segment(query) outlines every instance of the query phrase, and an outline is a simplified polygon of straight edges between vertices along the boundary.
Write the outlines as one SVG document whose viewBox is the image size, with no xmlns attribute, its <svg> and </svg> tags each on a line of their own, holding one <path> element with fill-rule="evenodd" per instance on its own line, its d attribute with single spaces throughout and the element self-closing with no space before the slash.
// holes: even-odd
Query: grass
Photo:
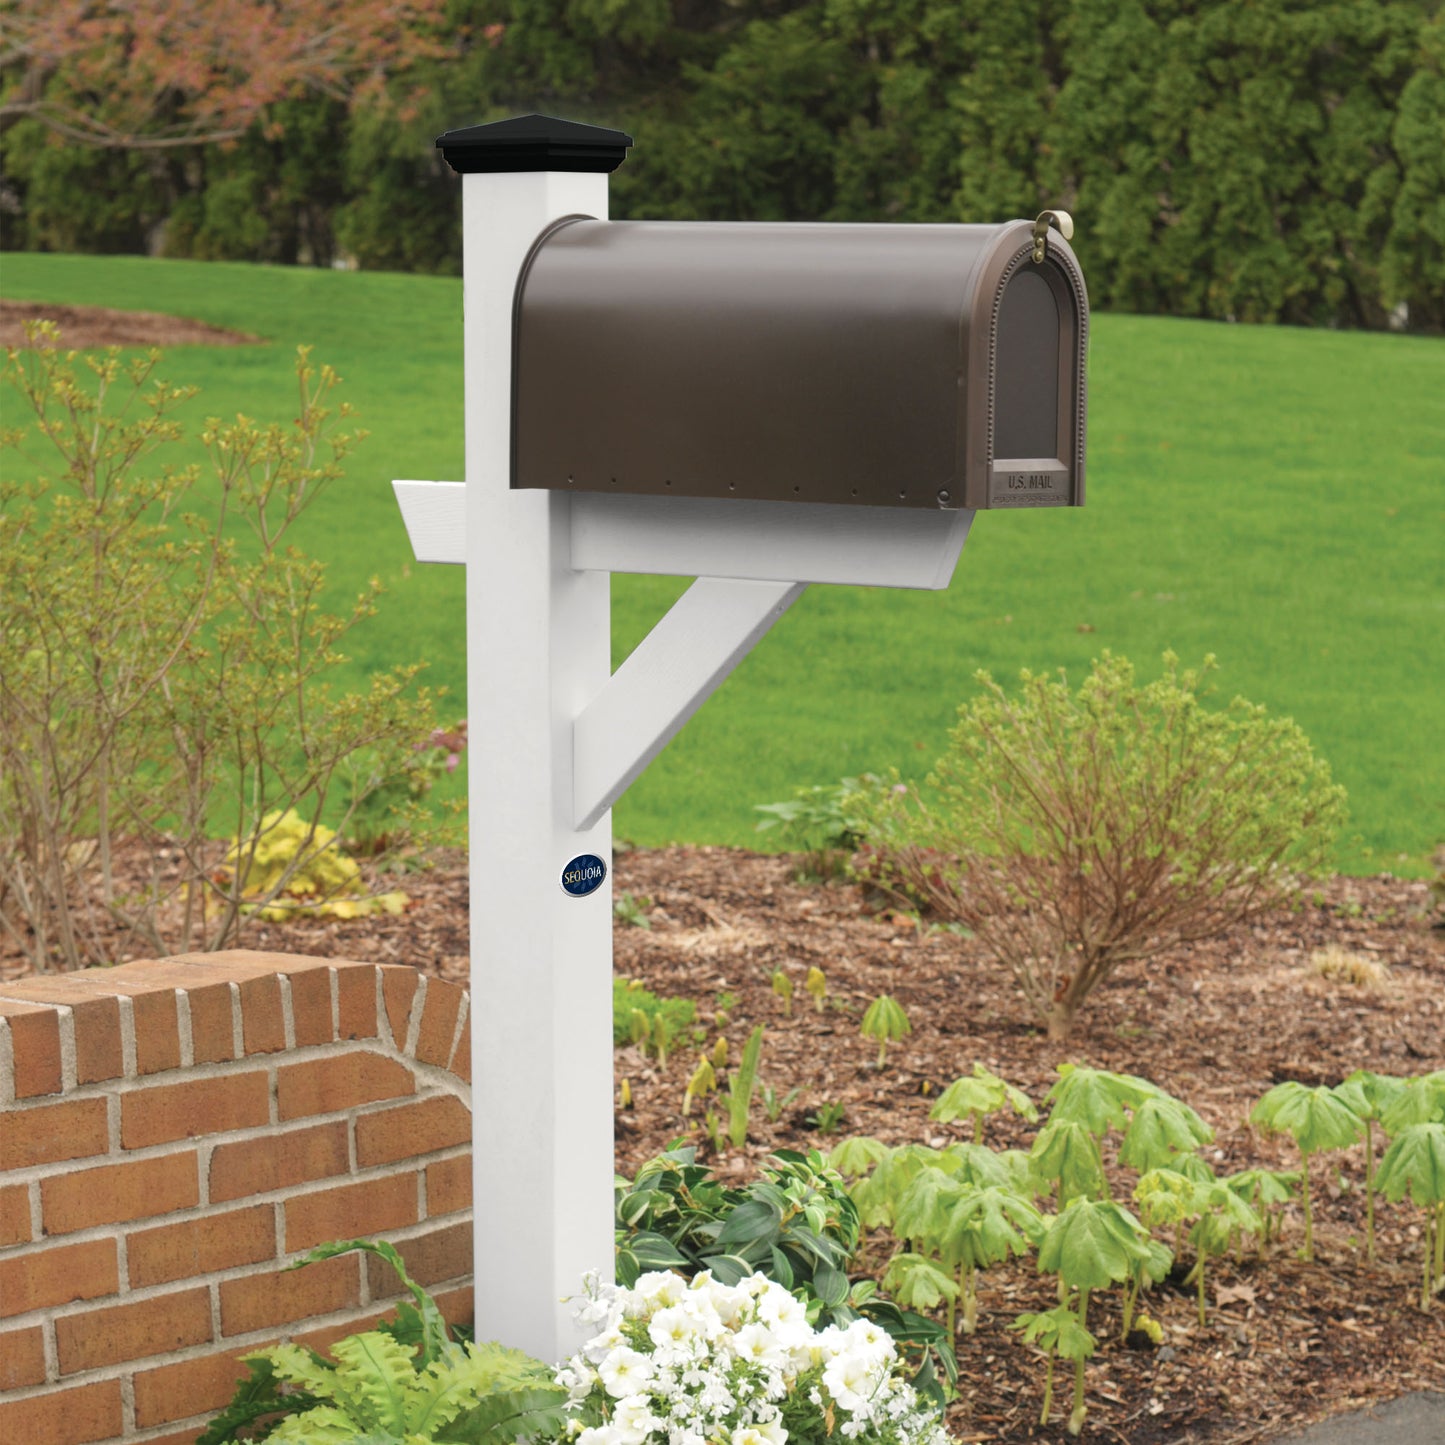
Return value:
<svg viewBox="0 0 1445 1445">
<path fill-rule="evenodd" d="M 1353 821 L 1338 858 L 1345 872 L 1420 872 L 1445 831 L 1445 751 L 1439 736 L 1445 624 L 1445 347 L 1439 340 L 1097 315 L 1090 358 L 1089 504 L 1081 510 L 979 516 L 952 586 L 938 595 L 813 587 L 618 805 L 614 830 L 631 841 L 760 844 L 750 806 L 866 768 L 924 775 L 979 667 L 1009 679 L 1023 667 L 1081 672 L 1104 647 L 1131 657 L 1146 675 L 1167 647 L 1189 662 L 1217 653 L 1219 686 L 1295 718 L 1350 792 Z M 285 416 L 291 401 L 290 352 L 300 342 L 337 367 L 370 438 L 353 460 L 347 479 L 310 521 L 309 539 L 345 593 L 380 575 L 390 595 L 351 651 L 356 674 L 419 656 L 465 711 L 461 570 L 413 564 L 388 485 L 392 477 L 458 478 L 462 462 L 460 283 L 450 279 L 147 260 L 6 254 L 0 288 L 7 297 L 170 311 L 265 335 L 273 344 L 237 349 L 175 348 L 166 374 L 204 388 L 194 412 Z M 671 579 L 619 578 L 614 587 L 614 653 L 620 660 L 683 587 Z"/>
</svg>

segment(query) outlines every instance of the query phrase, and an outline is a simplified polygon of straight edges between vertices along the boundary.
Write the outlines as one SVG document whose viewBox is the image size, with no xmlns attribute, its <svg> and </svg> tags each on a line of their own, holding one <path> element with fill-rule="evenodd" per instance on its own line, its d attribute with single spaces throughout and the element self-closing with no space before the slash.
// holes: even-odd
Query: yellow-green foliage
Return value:
<svg viewBox="0 0 1445 1445">
<path fill-rule="evenodd" d="M 304 819 L 293 808 L 267 814 L 255 839 L 238 839 L 225 858 L 227 868 L 240 871 L 243 898 L 253 900 L 247 910 L 266 920 L 283 921 L 300 913 L 350 919 L 381 913 L 400 914 L 409 900 L 405 892 L 395 891 L 365 896 L 358 863 L 341 850 L 335 831 Z"/>
</svg>

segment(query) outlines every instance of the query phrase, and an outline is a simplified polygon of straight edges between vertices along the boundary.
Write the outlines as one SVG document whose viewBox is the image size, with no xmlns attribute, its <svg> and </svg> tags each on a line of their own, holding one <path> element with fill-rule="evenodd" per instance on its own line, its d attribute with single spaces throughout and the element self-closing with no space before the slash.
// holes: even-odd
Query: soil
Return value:
<svg viewBox="0 0 1445 1445">
<path fill-rule="evenodd" d="M 755 1105 L 747 1149 L 715 1154 L 680 1102 L 700 1044 L 689 1041 L 662 1068 L 630 1047 L 617 1050 L 616 1076 L 629 1081 L 632 1107 L 617 1110 L 617 1169 L 627 1173 L 686 1133 L 724 1178 L 746 1182 L 775 1147 L 824 1148 L 851 1134 L 939 1144 L 964 1132 L 929 1120 L 930 1100 L 977 1061 L 1042 1099 L 1065 1060 L 1144 1075 L 1191 1103 L 1217 1132 L 1204 1155 L 1220 1174 L 1254 1166 L 1297 1168 L 1289 1141 L 1263 1139 L 1244 1123 L 1250 1105 L 1276 1081 L 1335 1084 L 1355 1068 L 1412 1076 L 1445 1066 L 1445 934 L 1433 926 L 1427 885 L 1390 878 L 1334 879 L 1295 909 L 1119 974 L 1093 996 L 1067 1045 L 1051 1044 L 1028 1016 L 1014 984 L 972 941 L 874 906 L 854 885 L 800 883 L 794 858 L 702 847 L 624 853 L 615 860 L 616 896 L 630 895 L 647 927 L 617 920 L 615 970 L 662 996 L 692 999 L 706 1048 L 722 1033 L 736 1053 L 756 1022 L 766 1025 L 760 1079 L 783 1105 L 774 1121 Z M 1089 1319 L 1102 1344 L 1088 1369 L 1086 1438 L 1122 1445 L 1239 1445 L 1266 1440 L 1359 1403 L 1445 1386 L 1445 1298 L 1428 1315 L 1418 1311 L 1424 1214 L 1409 1204 L 1379 1206 L 1377 1264 L 1365 1261 L 1362 1149 L 1315 1162 L 1316 1262 L 1300 1261 L 1301 1219 L 1288 1215 L 1283 1240 L 1268 1259 L 1212 1264 L 1208 1324 L 1198 1326 L 1193 1289 L 1177 1279 L 1153 1290 L 1145 1306 L 1165 1331 L 1162 1347 L 1120 1345 L 1117 1290 L 1096 1297 Z M 1051 1287 L 1027 1263 L 990 1270 L 983 1279 L 979 1331 L 958 1341 L 964 1388 L 948 1419 L 959 1442 L 1065 1441 L 1068 1380 L 1058 1381 L 1053 1423 L 1039 1427 L 1043 1364 L 1007 1327 L 1019 1312 L 1053 1305 Z M 450 854 L 429 870 L 395 879 L 413 899 L 405 916 L 254 926 L 245 946 L 406 964 L 464 983 L 467 975 L 467 884 L 463 858 Z M 857 1032 L 864 1007 L 885 992 L 906 1009 L 914 1029 L 876 1069 L 876 1047 Z M 1377 983 L 1354 984 L 1316 972 L 1316 954 L 1333 945 L 1384 975 Z M 1007 1114 L 989 1122 L 987 1143 L 1025 1147 L 1033 1131 Z M 824 971 L 828 990 L 821 1012 L 802 987 L 810 966 Z M 870 1237 L 858 1269 L 881 1270 L 891 1246 Z M 770 986 L 777 969 L 796 987 L 790 1017 Z M 843 1109 L 839 1132 L 824 1135 L 817 1116 L 826 1104 Z M 1134 1178 L 1111 1170 L 1114 1195 L 1127 1201 Z M 14 957 L 0 959 L 0 974 L 19 971 Z"/>
<path fill-rule="evenodd" d="M 24 322 L 43 319 L 54 321 L 60 329 L 62 345 L 77 350 L 111 347 L 167 347 L 177 345 L 211 345 L 230 346 L 260 343 L 260 338 L 195 320 L 156 313 L 122 311 L 108 308 L 0 299 L 0 347 L 25 347 Z"/>
</svg>

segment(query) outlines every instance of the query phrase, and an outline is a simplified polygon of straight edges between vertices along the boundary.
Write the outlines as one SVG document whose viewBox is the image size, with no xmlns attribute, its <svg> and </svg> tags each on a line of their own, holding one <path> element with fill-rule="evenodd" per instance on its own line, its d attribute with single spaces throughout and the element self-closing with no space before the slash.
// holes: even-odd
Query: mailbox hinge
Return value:
<svg viewBox="0 0 1445 1445">
<path fill-rule="evenodd" d="M 1051 223 L 1057 227 L 1065 240 L 1071 240 L 1074 233 L 1074 226 L 1070 214 L 1062 210 L 1053 209 L 1042 211 L 1034 223 L 1032 231 L 1033 239 L 1032 261 L 1036 264 L 1040 264 L 1045 260 L 1047 252 L 1047 238 Z"/>
</svg>

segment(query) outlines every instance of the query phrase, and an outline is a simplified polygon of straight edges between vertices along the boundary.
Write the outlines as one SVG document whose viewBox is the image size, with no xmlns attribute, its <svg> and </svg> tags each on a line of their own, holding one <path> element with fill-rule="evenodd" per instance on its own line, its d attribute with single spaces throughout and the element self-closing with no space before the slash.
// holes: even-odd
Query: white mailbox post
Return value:
<svg viewBox="0 0 1445 1445">
<path fill-rule="evenodd" d="M 613 1249 L 612 895 L 609 876 L 564 881 L 566 872 L 611 872 L 611 805 L 811 581 L 935 589 L 947 587 L 974 515 L 968 507 L 855 505 L 671 492 L 673 478 L 610 480 L 576 491 L 573 474 L 540 483 L 517 474 L 514 335 L 523 323 L 519 287 L 541 241 L 567 218 L 607 219 L 608 179 L 632 141 L 619 132 L 535 116 L 448 133 L 437 144 L 463 178 L 466 483 L 398 481 L 394 485 L 417 560 L 466 565 L 470 810 L 470 922 L 476 1313 L 478 1338 L 497 1338 L 546 1359 L 561 1359 L 579 1343 L 568 1302 L 588 1270 L 611 1276 Z M 610 572 L 693 576 L 691 587 L 615 674 L 610 668 Z M 1009 459 L 985 486 L 1031 475 L 1046 489 L 1064 472 L 1082 496 L 1082 319 L 1077 320 L 1077 352 L 1057 364 L 1075 368 L 1079 440 L 1050 449 L 1063 457 Z M 1007 264 L 1018 270 L 1040 224 L 1007 227 Z M 1073 284 L 1073 256 L 1052 236 L 1054 266 Z M 555 426 L 564 440 L 571 434 L 566 396 L 556 396 Z M 1048 405 L 1064 414 L 1072 402 L 1050 390 Z M 872 232 L 994 229 L 875 227 Z"/>
</svg>

